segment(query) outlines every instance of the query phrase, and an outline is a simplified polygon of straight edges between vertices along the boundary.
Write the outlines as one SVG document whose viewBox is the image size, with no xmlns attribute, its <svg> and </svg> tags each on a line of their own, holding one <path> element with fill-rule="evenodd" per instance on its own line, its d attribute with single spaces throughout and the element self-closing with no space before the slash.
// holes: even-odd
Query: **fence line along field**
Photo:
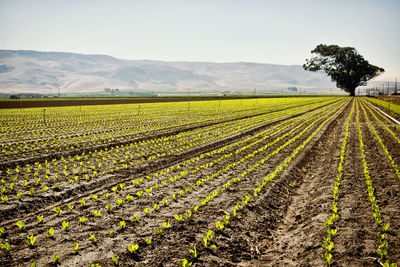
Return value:
<svg viewBox="0 0 400 267">
<path fill-rule="evenodd" d="M 365 98 L 335 97 L 300 97 L 296 98 L 268 98 L 208 101 L 14 109 L 0 110 L 1 149 L 0 153 L 1 187 L 0 222 L 1 266 L 283 266 L 393 266 L 400 261 L 400 126 L 378 111 Z"/>
</svg>

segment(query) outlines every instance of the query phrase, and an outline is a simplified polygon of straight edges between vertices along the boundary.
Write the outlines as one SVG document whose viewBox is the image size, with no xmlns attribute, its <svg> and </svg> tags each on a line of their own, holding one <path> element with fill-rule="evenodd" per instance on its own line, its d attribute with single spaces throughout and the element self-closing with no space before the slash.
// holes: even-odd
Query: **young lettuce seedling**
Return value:
<svg viewBox="0 0 400 267">
<path fill-rule="evenodd" d="M 224 223 L 223 223 L 219 221 L 217 221 L 216 226 L 217 229 L 221 231 L 222 231 L 224 227 Z"/>
<path fill-rule="evenodd" d="M 56 265 L 60 263 L 60 256 L 57 254 L 55 254 L 52 259 L 53 264 L 55 264 Z"/>
<path fill-rule="evenodd" d="M 160 234 L 161 236 L 164 232 L 164 229 L 161 227 L 156 227 L 155 229 L 156 233 Z"/>
<path fill-rule="evenodd" d="M 188 267 L 192 266 L 192 262 L 190 262 L 186 259 L 183 259 L 179 266 L 182 267 Z"/>
<path fill-rule="evenodd" d="M 199 257 L 199 255 L 197 251 L 196 246 L 194 246 L 194 248 L 189 250 L 189 252 L 195 259 L 199 258 L 200 260 L 203 258 Z"/>
<path fill-rule="evenodd" d="M 183 215 L 175 215 L 175 219 L 179 222 L 181 222 L 179 223 L 183 222 L 184 218 L 183 220 Z"/>
<path fill-rule="evenodd" d="M 149 208 L 145 208 L 144 210 L 145 216 L 149 216 L 150 213 Z"/>
<path fill-rule="evenodd" d="M 106 209 L 108 213 L 111 213 L 112 209 L 112 205 L 109 203 L 107 204 L 106 205 Z"/>
<path fill-rule="evenodd" d="M 95 235 L 90 233 L 89 235 L 89 239 L 92 243 L 93 244 L 97 243 L 96 242 L 96 240 Z"/>
<path fill-rule="evenodd" d="M 25 231 L 25 222 L 21 221 L 17 221 L 16 225 L 20 228 L 21 231 Z"/>
<path fill-rule="evenodd" d="M 27 239 L 27 243 L 30 248 L 33 248 L 34 246 L 35 240 L 36 242 L 36 237 L 32 236 L 34 235 L 32 233 L 30 237 L 28 234 Z"/>
<path fill-rule="evenodd" d="M 114 231 L 112 228 L 109 232 L 109 237 L 112 237 L 110 238 L 114 237 Z"/>
<path fill-rule="evenodd" d="M 123 207 L 124 203 L 124 200 L 121 198 L 116 200 L 116 204 L 120 206 L 121 207 Z"/>
<path fill-rule="evenodd" d="M 79 220 L 79 224 L 83 225 L 81 224 L 85 224 L 86 220 L 86 217 L 82 216 L 84 217 L 80 217 Z"/>
<path fill-rule="evenodd" d="M 138 249 L 139 249 L 139 245 L 137 244 L 132 244 L 128 246 L 128 250 L 131 254 L 135 254 Z"/>
<path fill-rule="evenodd" d="M 3 245 L 1 242 L 0 247 L 2 249 L 6 256 L 8 256 L 10 253 L 10 244 L 8 243 L 4 243 Z"/>
<path fill-rule="evenodd" d="M 54 234 L 54 229 L 53 228 L 49 228 L 48 230 L 47 228 L 47 236 L 50 238 L 52 238 Z"/>
<path fill-rule="evenodd" d="M 77 252 L 79 245 L 76 241 L 75 243 L 74 241 L 72 254 L 77 254 Z"/>
<path fill-rule="evenodd" d="M 119 264 L 120 259 L 119 258 L 118 256 L 114 256 L 113 254 L 112 258 L 112 262 L 113 261 L 115 266 L 118 266 Z"/>
<path fill-rule="evenodd" d="M 154 204 L 153 206 L 153 210 L 157 212 L 160 208 L 157 204 Z"/>
<path fill-rule="evenodd" d="M 125 221 L 121 221 L 119 222 L 120 226 L 120 229 L 121 231 L 125 229 L 126 227 L 126 222 Z"/>
<path fill-rule="evenodd" d="M 59 207 L 55 207 L 53 209 L 56 213 L 58 217 L 61 213 L 62 211 L 63 210 Z"/>
<path fill-rule="evenodd" d="M 65 232 L 68 232 L 70 228 L 70 223 L 66 221 L 63 221 L 62 224 L 63 229 L 64 227 Z"/>
<path fill-rule="evenodd" d="M 163 227 L 166 229 L 170 228 L 171 226 L 168 220 L 167 222 L 163 222 Z"/>
</svg>

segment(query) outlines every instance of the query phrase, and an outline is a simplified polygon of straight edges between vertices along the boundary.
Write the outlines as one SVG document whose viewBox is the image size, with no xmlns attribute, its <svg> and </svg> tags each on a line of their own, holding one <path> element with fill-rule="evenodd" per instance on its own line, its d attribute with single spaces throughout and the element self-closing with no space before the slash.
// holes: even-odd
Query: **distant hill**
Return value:
<svg viewBox="0 0 400 267">
<path fill-rule="evenodd" d="M 88 55 L 72 53 L 5 50 L 0 50 L 0 93 L 24 92 L 56 94 L 59 90 L 63 93 L 78 93 L 102 91 L 106 88 L 117 88 L 122 91 L 128 90 L 133 92 L 137 90 L 161 93 L 185 93 L 189 88 L 191 92 L 206 92 L 213 93 L 225 91 L 247 91 L 251 92 L 256 88 L 258 92 L 266 91 L 272 92 L 295 87 L 311 92 L 324 93 L 336 87 L 324 73 L 305 72 L 300 65 L 280 65 L 239 62 L 235 63 L 181 62 L 170 62 L 143 60 L 124 60 L 104 55 Z"/>
</svg>

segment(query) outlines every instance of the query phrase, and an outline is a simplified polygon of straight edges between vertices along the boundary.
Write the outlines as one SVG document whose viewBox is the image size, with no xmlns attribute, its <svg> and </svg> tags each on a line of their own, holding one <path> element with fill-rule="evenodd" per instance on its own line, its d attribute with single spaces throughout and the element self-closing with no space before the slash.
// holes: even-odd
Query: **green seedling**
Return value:
<svg viewBox="0 0 400 267">
<path fill-rule="evenodd" d="M 183 216 L 184 215 L 175 215 L 174 217 L 177 221 L 181 223 L 182 222 L 184 221 Z"/>
<path fill-rule="evenodd" d="M 156 227 L 155 230 L 157 234 L 162 235 L 164 234 L 164 229 L 161 227 Z"/>
<path fill-rule="evenodd" d="M 72 254 L 77 254 L 77 252 L 79 245 L 76 241 L 75 243 L 74 241 Z"/>
<path fill-rule="evenodd" d="M 116 204 L 121 207 L 123 207 L 124 203 L 124 200 L 121 198 L 116 200 Z"/>
<path fill-rule="evenodd" d="M 8 243 L 1 243 L 0 246 L 1 250 L 2 249 L 6 256 L 8 256 L 10 253 L 10 244 Z"/>
<path fill-rule="evenodd" d="M 61 213 L 62 211 L 63 210 L 59 207 L 55 207 L 53 209 L 56 213 L 58 217 Z"/>
<path fill-rule="evenodd" d="M 149 216 L 150 212 L 149 208 L 145 208 L 144 210 L 145 216 Z"/>
<path fill-rule="evenodd" d="M 106 209 L 108 213 L 111 213 L 112 209 L 112 205 L 109 203 L 107 204 L 106 205 Z"/>
<path fill-rule="evenodd" d="M 113 261 L 115 266 L 118 266 L 119 264 L 120 259 L 119 258 L 118 256 L 114 256 L 113 254 L 112 258 L 112 262 Z"/>
<path fill-rule="evenodd" d="M 35 240 L 36 242 L 36 237 L 32 236 L 34 235 L 32 234 L 29 236 L 28 234 L 27 239 L 27 243 L 30 248 L 33 248 L 34 246 Z"/>
<path fill-rule="evenodd" d="M 89 235 L 89 239 L 92 243 L 93 244 L 97 243 L 96 242 L 96 240 L 95 235 L 90 233 Z"/>
<path fill-rule="evenodd" d="M 18 226 L 21 231 L 25 231 L 25 222 L 21 221 L 17 221 L 16 225 Z"/>
<path fill-rule="evenodd" d="M 186 259 L 184 258 L 180 264 L 180 267 L 188 267 L 192 266 L 192 262 L 190 262 Z"/>
<path fill-rule="evenodd" d="M 135 254 L 138 249 L 139 249 L 139 245 L 137 244 L 132 244 L 128 246 L 128 250 L 131 254 Z"/>
<path fill-rule="evenodd" d="M 120 229 L 121 231 L 125 229 L 126 227 L 126 222 L 125 221 L 121 221 L 119 222 L 120 226 Z"/>
<path fill-rule="evenodd" d="M 84 217 L 80 217 L 79 220 L 79 224 L 83 225 L 83 223 L 84 225 L 86 221 L 86 217 L 82 216 Z"/>
<path fill-rule="evenodd" d="M 52 259 L 53 264 L 55 264 L 56 265 L 60 263 L 60 256 L 57 254 L 55 254 Z"/>
<path fill-rule="evenodd" d="M 67 232 L 68 232 L 70 228 L 70 223 L 66 221 L 63 221 L 62 224 L 62 226 L 66 233 Z"/>
<path fill-rule="evenodd" d="M 54 234 L 54 229 L 53 228 L 49 228 L 48 230 L 47 228 L 47 236 L 50 238 L 52 238 Z"/>
<path fill-rule="evenodd" d="M 110 238 L 114 237 L 114 231 L 112 228 L 109 232 L 109 237 L 112 237 Z"/>
</svg>

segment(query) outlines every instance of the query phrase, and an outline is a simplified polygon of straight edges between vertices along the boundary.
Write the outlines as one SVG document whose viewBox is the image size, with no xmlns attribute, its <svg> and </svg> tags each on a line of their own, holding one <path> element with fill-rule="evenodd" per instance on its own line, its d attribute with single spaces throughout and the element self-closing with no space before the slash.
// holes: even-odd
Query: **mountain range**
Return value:
<svg viewBox="0 0 400 267">
<path fill-rule="evenodd" d="M 138 91 L 165 94 L 182 94 L 187 92 L 208 93 L 218 93 L 230 91 L 245 92 L 267 92 L 296 91 L 299 87 L 303 92 L 316 93 L 324 93 L 329 92 L 329 88 L 336 88 L 324 72 L 307 72 L 299 65 L 283 65 L 241 62 L 229 63 L 189 62 L 171 62 L 147 60 L 126 60 L 104 55 L 92 55 L 58 52 L 44 52 L 25 50 L 0 50 L 0 93 L 23 93 L 27 92 L 47 94 L 58 94 L 83 93 L 104 92 L 106 88 L 117 89 L 121 92 L 126 91 L 134 92 Z"/>
</svg>

